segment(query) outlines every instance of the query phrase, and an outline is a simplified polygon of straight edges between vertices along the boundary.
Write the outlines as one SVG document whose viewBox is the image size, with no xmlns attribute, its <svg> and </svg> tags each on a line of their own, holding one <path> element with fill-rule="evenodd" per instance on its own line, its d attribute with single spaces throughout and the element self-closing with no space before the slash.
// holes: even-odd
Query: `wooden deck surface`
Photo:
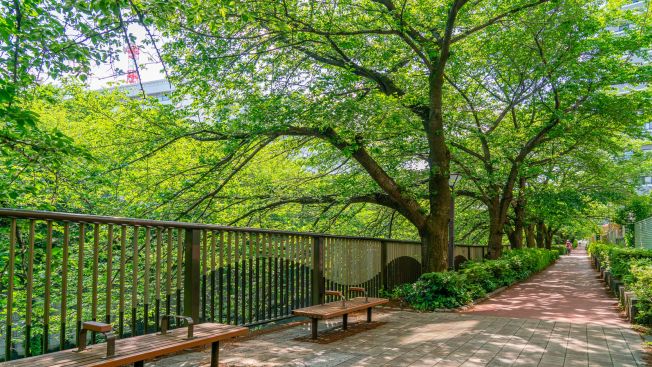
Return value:
<svg viewBox="0 0 652 367">
<path fill-rule="evenodd" d="M 364 297 L 357 297 L 346 301 L 344 309 L 342 306 L 342 302 L 340 301 L 331 302 L 320 305 L 316 305 L 291 311 L 296 316 L 304 316 L 319 319 L 327 319 L 332 318 L 357 311 L 365 310 L 369 308 L 384 304 L 389 302 L 389 300 L 384 298 L 375 298 L 369 297 L 366 303 Z"/>
<path fill-rule="evenodd" d="M 183 327 L 169 331 L 167 335 L 151 334 L 116 340 L 116 355 L 108 359 L 105 358 L 106 352 L 106 343 L 88 346 L 86 350 L 80 353 L 73 349 L 8 362 L 0 363 L 1 367 L 64 367 L 93 366 L 116 367 L 173 353 L 186 349 L 206 345 L 216 341 L 220 341 L 247 334 L 249 328 L 222 324 L 208 323 L 194 325 L 194 339 L 187 340 L 187 328 Z"/>
</svg>

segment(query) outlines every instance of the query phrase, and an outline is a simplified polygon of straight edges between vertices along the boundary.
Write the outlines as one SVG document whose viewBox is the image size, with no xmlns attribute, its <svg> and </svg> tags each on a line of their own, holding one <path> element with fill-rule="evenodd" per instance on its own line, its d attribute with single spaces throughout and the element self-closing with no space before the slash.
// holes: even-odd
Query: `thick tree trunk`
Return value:
<svg viewBox="0 0 652 367">
<path fill-rule="evenodd" d="M 534 224 L 528 224 L 525 228 L 526 239 L 526 243 L 528 248 L 532 248 L 536 247 L 535 232 L 535 228 Z"/>
<path fill-rule="evenodd" d="M 498 259 L 502 254 L 502 242 L 504 235 L 505 218 L 501 214 L 498 198 L 491 202 L 492 205 L 489 208 L 489 236 L 488 241 L 489 259 Z"/>
<path fill-rule="evenodd" d="M 545 248 L 547 249 L 551 249 L 552 241 L 552 239 L 554 235 L 553 231 L 549 230 L 547 230 L 545 234 Z"/>
<path fill-rule="evenodd" d="M 510 248 L 515 249 L 517 245 L 517 233 L 514 229 L 513 227 L 506 225 L 506 229 L 505 231 L 507 235 L 510 244 Z"/>
<path fill-rule="evenodd" d="M 545 246 L 545 224 L 542 222 L 538 222 L 537 224 L 536 239 L 537 247 L 540 248 L 544 248 Z"/>
<path fill-rule="evenodd" d="M 514 228 L 512 237 L 510 240 L 512 244 L 512 248 L 516 248 L 518 249 L 523 248 L 523 233 L 525 222 L 525 186 L 526 180 L 523 178 L 519 178 L 519 195 L 514 208 L 515 219 L 514 222 Z"/>
<path fill-rule="evenodd" d="M 425 230 L 420 231 L 421 241 L 422 241 L 421 252 L 422 258 L 421 269 L 422 273 L 445 271 L 447 267 L 448 232 L 447 228 L 448 220 L 448 210 L 445 210 L 446 215 L 432 216 L 429 219 L 428 224 Z"/>
</svg>

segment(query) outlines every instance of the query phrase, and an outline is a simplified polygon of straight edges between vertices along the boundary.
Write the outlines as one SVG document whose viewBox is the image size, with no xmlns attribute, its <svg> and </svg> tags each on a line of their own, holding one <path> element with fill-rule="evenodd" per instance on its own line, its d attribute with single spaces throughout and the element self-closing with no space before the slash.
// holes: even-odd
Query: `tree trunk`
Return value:
<svg viewBox="0 0 652 367">
<path fill-rule="evenodd" d="M 539 248 L 544 248 L 545 246 L 545 224 L 542 222 L 538 222 L 537 225 L 536 241 L 538 249 Z"/>
<path fill-rule="evenodd" d="M 507 235 L 510 245 L 510 247 L 513 249 L 517 248 L 517 232 L 513 229 L 515 228 L 508 225 L 506 225 L 506 230 L 504 231 L 508 234 Z"/>
<path fill-rule="evenodd" d="M 498 198 L 492 200 L 489 209 L 489 236 L 488 241 L 489 259 L 498 259 L 502 254 L 502 242 L 504 234 L 505 219 L 502 217 L 499 205 L 500 205 Z"/>
<path fill-rule="evenodd" d="M 547 249 L 551 249 L 552 241 L 553 235 L 554 237 L 554 233 L 553 231 L 548 229 L 545 234 L 545 248 Z"/>
<path fill-rule="evenodd" d="M 515 218 L 514 223 L 514 227 L 512 243 L 512 248 L 516 248 L 518 249 L 523 248 L 523 231 L 525 220 L 525 186 L 526 180 L 522 176 L 519 180 L 519 193 L 514 210 Z"/>
<path fill-rule="evenodd" d="M 526 237 L 526 243 L 528 248 L 532 248 L 536 247 L 535 232 L 535 228 L 534 224 L 529 224 L 525 227 Z"/>
<path fill-rule="evenodd" d="M 421 243 L 422 241 L 421 252 L 422 259 L 421 266 L 422 273 L 444 271 L 447 269 L 448 241 L 448 232 L 447 228 L 448 220 L 448 209 L 445 215 L 433 216 L 429 217 L 427 229 L 420 231 Z"/>
</svg>

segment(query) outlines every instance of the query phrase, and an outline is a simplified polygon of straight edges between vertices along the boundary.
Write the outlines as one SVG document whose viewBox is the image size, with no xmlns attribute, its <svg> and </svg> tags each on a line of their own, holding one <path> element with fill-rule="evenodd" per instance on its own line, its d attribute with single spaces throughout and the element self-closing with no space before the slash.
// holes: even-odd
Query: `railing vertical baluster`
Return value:
<svg viewBox="0 0 652 367">
<path fill-rule="evenodd" d="M 234 324 L 240 324 L 239 313 L 239 306 L 240 268 L 240 246 L 239 244 L 240 236 L 239 232 L 235 232 L 234 235 L 235 267 L 234 293 Z"/>
<path fill-rule="evenodd" d="M 218 313 L 218 317 L 219 323 L 224 323 L 224 317 L 224 281 L 223 282 L 224 275 L 225 261 L 224 252 L 224 232 L 220 231 L 219 251 L 219 255 L 218 264 L 219 264 L 218 271 L 219 299 L 218 306 L 219 308 Z"/>
<path fill-rule="evenodd" d="M 289 296 L 288 267 L 288 236 L 282 235 L 280 244 L 281 258 L 281 277 L 282 281 L 281 296 L 281 316 L 287 315 L 287 311 Z"/>
<path fill-rule="evenodd" d="M 216 291 L 216 283 L 215 285 L 216 277 L 216 232 L 211 230 L 211 260 L 210 293 L 210 321 L 215 323 L 215 311 L 216 303 L 215 305 Z"/>
<path fill-rule="evenodd" d="M 294 288 L 295 289 L 294 296 L 294 308 L 298 308 L 300 304 L 301 291 L 300 284 L 300 242 L 301 240 L 299 236 L 293 236 L 294 260 Z"/>
<path fill-rule="evenodd" d="M 312 264 L 312 287 L 311 291 L 312 295 L 312 305 L 320 304 L 324 302 L 323 295 L 324 295 L 324 291 L 322 283 L 324 278 L 324 273 L 323 268 L 324 264 L 323 260 L 324 246 L 322 237 L 316 236 L 313 239 Z"/>
<path fill-rule="evenodd" d="M 105 323 L 111 323 L 112 294 L 112 267 L 113 255 L 112 257 L 114 236 L 113 231 L 113 225 L 109 223 L 107 231 L 107 249 L 106 272 L 106 294 L 105 317 Z"/>
<path fill-rule="evenodd" d="M 296 263 L 294 247 L 295 245 L 295 235 L 287 235 L 286 250 L 287 258 L 286 262 L 287 266 L 286 268 L 287 278 L 287 292 L 286 301 L 287 299 L 286 308 L 286 315 L 291 315 L 291 312 L 294 307 L 295 291 L 295 265 Z"/>
<path fill-rule="evenodd" d="M 183 258 L 183 241 L 184 239 L 182 235 L 182 230 L 180 227 L 177 232 L 177 261 L 176 294 L 176 314 L 179 315 L 181 314 L 181 296 L 182 280 Z"/>
<path fill-rule="evenodd" d="M 279 314 L 279 292 L 282 297 L 282 281 L 280 278 L 279 268 L 280 256 L 280 251 L 279 236 L 272 234 L 272 242 L 274 254 L 274 310 L 274 318 L 278 318 Z"/>
<path fill-rule="evenodd" d="M 226 287 L 227 291 L 226 298 L 227 296 L 226 305 L 226 323 L 229 324 L 231 323 L 232 315 L 231 303 L 232 287 L 232 271 L 231 267 L 232 261 L 232 250 L 233 252 L 232 240 L 233 234 L 230 230 L 227 234 L 227 266 Z"/>
<path fill-rule="evenodd" d="M 299 247 L 300 275 L 299 273 L 300 280 L 300 284 L 301 294 L 299 302 L 299 307 L 306 307 L 306 294 L 307 296 L 306 287 L 305 277 L 306 259 L 306 238 L 303 236 L 299 236 Z"/>
<path fill-rule="evenodd" d="M 25 344 L 24 348 L 26 357 L 31 356 L 31 342 L 32 318 L 33 282 L 34 249 L 35 231 L 35 220 L 30 220 L 28 247 L 27 281 L 26 288 L 26 311 L 25 334 Z"/>
<path fill-rule="evenodd" d="M 200 298 L 201 287 L 201 230 L 195 229 L 186 229 L 185 234 L 185 255 L 184 278 L 184 315 L 192 317 L 195 322 L 199 322 L 200 318 L 200 305 L 201 297 Z"/>
<path fill-rule="evenodd" d="M 98 270 L 99 262 L 99 223 L 95 223 L 93 227 L 93 258 L 92 281 L 92 292 L 91 313 L 92 321 L 97 321 L 98 295 L 98 286 L 99 274 Z M 91 332 L 91 343 L 94 344 L 96 343 L 96 332 Z"/>
<path fill-rule="evenodd" d="M 267 283 L 268 276 L 271 279 L 268 274 L 270 273 L 269 266 L 269 251 L 266 232 L 260 235 L 261 246 L 262 244 L 262 250 L 263 262 L 261 270 L 262 280 L 262 298 L 261 302 L 262 316 L 263 320 L 269 319 L 269 313 L 271 309 L 270 305 L 269 290 L 271 283 Z"/>
<path fill-rule="evenodd" d="M 247 290 L 247 262 L 248 258 L 247 249 L 248 249 L 247 242 L 248 237 L 246 232 L 242 232 L 241 237 L 241 247 L 242 251 L 241 264 L 241 270 L 242 274 L 241 281 L 241 319 L 240 324 L 246 324 L 246 312 Z"/>
<path fill-rule="evenodd" d="M 171 314 L 171 302 L 172 290 L 171 286 L 172 282 L 171 276 L 172 272 L 172 255 L 173 229 L 168 227 L 167 234 L 167 240 L 166 263 L 166 313 L 167 315 Z"/>
<path fill-rule="evenodd" d="M 266 275 L 268 280 L 267 285 L 263 287 L 264 289 L 267 308 L 266 317 L 267 321 L 272 318 L 272 293 L 273 295 L 272 278 L 273 280 L 272 271 L 271 243 L 270 240 L 271 235 L 267 233 L 268 234 L 264 234 L 265 253 L 266 265 Z"/>
<path fill-rule="evenodd" d="M 260 298 L 260 289 L 261 291 L 260 284 L 261 281 L 260 276 L 260 256 L 261 252 L 260 243 L 260 238 L 259 233 L 255 233 L 255 262 L 256 266 L 255 275 L 256 280 L 255 287 L 255 310 L 256 308 L 255 320 L 256 322 L 260 321 L 260 313 L 261 309 Z"/>
<path fill-rule="evenodd" d="M 206 229 L 201 231 L 202 237 L 202 243 L 201 266 L 201 313 L 202 321 L 207 321 L 207 269 L 208 247 L 208 238 Z"/>
<path fill-rule="evenodd" d="M 59 349 L 61 350 L 65 349 L 66 333 L 67 305 L 68 267 L 69 247 L 70 227 L 69 222 L 64 222 L 64 229 L 63 250 L 62 259 L 62 276 L 61 299 L 60 331 L 60 336 Z"/>
<path fill-rule="evenodd" d="M 388 254 L 388 246 L 386 241 L 382 241 L 380 248 L 380 263 L 381 275 L 380 279 L 381 283 L 380 286 L 384 291 L 389 291 L 388 280 L 387 258 Z"/>
<path fill-rule="evenodd" d="M 163 231 L 161 227 L 156 227 L 156 248 L 155 283 L 155 331 L 159 332 L 160 328 L 160 319 L 161 297 L 161 272 L 162 252 L 161 254 L 162 246 L 162 235 Z"/>
<path fill-rule="evenodd" d="M 125 225 L 121 225 L 121 236 L 120 241 L 121 247 L 120 258 L 119 289 L 119 315 L 118 330 L 119 338 L 123 338 L 124 334 L 124 323 L 125 291 L 125 278 L 126 256 L 126 241 L 127 229 Z"/>
<path fill-rule="evenodd" d="M 8 275 L 7 296 L 6 313 L 6 325 L 5 348 L 5 361 L 11 361 L 12 343 L 13 302 L 14 280 L 15 254 L 16 238 L 16 232 L 17 220 L 12 217 L 10 227 L 9 240 L 8 263 L 7 267 Z"/>
<path fill-rule="evenodd" d="M 144 291 L 143 294 L 143 333 L 146 334 L 148 333 L 149 320 L 149 308 L 150 292 L 149 288 L 150 284 L 150 272 L 151 240 L 151 227 L 147 226 L 145 229 L 145 250 L 143 282 Z"/>
<path fill-rule="evenodd" d="M 137 298 L 138 294 L 138 265 L 139 261 L 138 257 L 138 237 L 139 229 L 138 225 L 133 227 L 132 250 L 132 267 L 131 302 L 131 336 L 137 336 L 137 306 L 138 302 Z"/>
<path fill-rule="evenodd" d="M 85 223 L 79 223 L 78 253 L 77 274 L 77 292 L 76 315 L 76 334 L 77 343 L 79 343 L 80 334 L 83 315 L 83 289 L 84 267 L 84 258 L 85 236 Z"/>
<path fill-rule="evenodd" d="M 248 242 L 248 254 L 247 258 L 248 264 L 248 278 L 249 282 L 247 296 L 248 294 L 248 322 L 252 323 L 254 319 L 253 314 L 253 301 L 254 299 L 253 294 L 254 290 L 253 281 L 254 276 L 253 265 L 254 260 L 253 259 L 254 254 L 253 249 L 253 239 L 254 235 L 251 233 L 249 233 L 247 238 Z"/>
<path fill-rule="evenodd" d="M 50 290 L 51 284 L 51 273 L 52 251 L 52 221 L 47 219 L 46 257 L 45 270 L 45 283 L 44 294 L 43 315 L 44 321 L 43 330 L 42 349 L 44 353 L 47 353 L 49 349 L 49 328 L 50 312 L 51 294 Z"/>
<path fill-rule="evenodd" d="M 260 284 L 260 292 L 258 306 L 258 320 L 262 321 L 266 319 L 266 300 L 265 296 L 266 288 L 265 254 L 265 233 L 261 233 L 257 235 L 257 239 L 256 239 L 258 248 L 257 255 L 259 258 L 259 272 L 258 281 Z"/>
<path fill-rule="evenodd" d="M 294 236 L 288 234 L 286 242 L 286 284 L 287 282 L 286 288 L 287 292 L 286 297 L 286 304 L 285 315 L 291 314 L 291 310 L 293 306 L 294 290 L 294 281 L 293 283 L 294 275 L 293 267 L 294 259 L 294 251 L 293 246 Z"/>
</svg>

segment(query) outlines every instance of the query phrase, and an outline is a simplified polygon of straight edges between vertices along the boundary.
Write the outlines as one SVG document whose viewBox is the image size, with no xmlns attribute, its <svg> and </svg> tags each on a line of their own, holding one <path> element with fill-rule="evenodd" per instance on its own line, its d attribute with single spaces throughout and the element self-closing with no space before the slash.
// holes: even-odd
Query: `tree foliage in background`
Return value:
<svg viewBox="0 0 652 367">
<path fill-rule="evenodd" d="M 493 1 L 481 5 L 461 0 L 409 2 L 360 0 L 329 3 L 222 1 L 204 3 L 132 1 L 118 2 L 5 2 L 2 51 L 2 130 L 3 139 L 0 190 L 5 206 L 293 229 L 423 239 L 424 271 L 445 269 L 449 197 L 448 172 L 459 171 L 463 174 L 457 204 L 459 243 L 490 243 L 492 256 L 498 256 L 506 235 L 514 247 L 534 244 L 535 228 L 549 241 L 595 224 L 585 219 L 610 204 L 632 195 L 639 157 L 622 158 L 649 117 L 649 93 L 643 87 L 626 94 L 611 85 L 647 81 L 649 68 L 630 61 L 645 57 L 650 35 L 641 16 L 620 10 L 621 1 L 602 8 L 597 1 Z M 94 93 L 77 86 L 35 88 L 36 83 L 68 77 L 84 80 L 92 62 L 112 62 L 116 54 L 136 41 L 127 26 L 136 23 L 145 28 L 148 41 L 155 43 L 177 88 L 178 107 L 162 106 L 154 100 L 128 99 L 117 93 Z M 615 35 L 609 26 L 634 25 Z"/>
</svg>

